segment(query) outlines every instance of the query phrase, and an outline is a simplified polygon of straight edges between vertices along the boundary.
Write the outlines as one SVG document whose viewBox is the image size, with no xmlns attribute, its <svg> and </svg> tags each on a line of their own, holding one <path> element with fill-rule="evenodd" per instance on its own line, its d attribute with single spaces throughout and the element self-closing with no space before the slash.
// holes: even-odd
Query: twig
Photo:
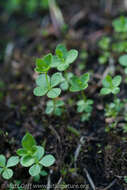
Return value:
<svg viewBox="0 0 127 190">
<path fill-rule="evenodd" d="M 51 175 L 53 172 L 53 170 L 50 170 L 48 177 L 47 184 L 47 190 L 50 190 L 51 188 Z"/>
<path fill-rule="evenodd" d="M 95 190 L 96 190 L 96 188 L 92 179 L 86 168 L 84 168 L 84 171 L 89 182 L 89 184 L 90 184 L 92 189 Z"/>
<path fill-rule="evenodd" d="M 116 183 L 117 179 L 114 179 L 107 187 L 102 190 L 108 190 L 109 189 Z"/>
<path fill-rule="evenodd" d="M 58 182 L 55 187 L 55 190 L 59 188 L 59 184 L 60 185 L 62 181 L 62 177 L 61 176 Z"/>
<path fill-rule="evenodd" d="M 74 156 L 74 165 L 76 169 L 77 167 L 76 163 L 81 149 L 82 145 L 85 143 L 84 137 L 83 135 L 80 139 L 79 143 L 76 149 Z"/>
<path fill-rule="evenodd" d="M 59 142 L 61 141 L 60 138 L 60 137 L 56 130 L 50 125 L 49 126 L 49 127 L 51 130 L 55 135 Z"/>
</svg>

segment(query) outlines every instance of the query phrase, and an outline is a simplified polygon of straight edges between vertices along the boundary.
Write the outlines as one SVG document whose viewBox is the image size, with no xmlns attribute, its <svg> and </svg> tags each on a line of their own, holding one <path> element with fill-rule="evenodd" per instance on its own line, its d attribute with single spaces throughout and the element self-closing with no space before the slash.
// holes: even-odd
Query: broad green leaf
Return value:
<svg viewBox="0 0 127 190">
<path fill-rule="evenodd" d="M 63 90 L 67 90 L 69 87 L 69 85 L 67 81 L 66 80 L 60 84 L 60 88 Z"/>
<path fill-rule="evenodd" d="M 2 174 L 3 178 L 8 180 L 9 179 L 13 176 L 13 171 L 12 170 L 7 168 L 7 170 L 6 168 Z"/>
<path fill-rule="evenodd" d="M 64 101 L 60 100 L 57 100 L 56 103 L 56 107 L 60 107 L 64 105 Z"/>
<path fill-rule="evenodd" d="M 48 92 L 47 96 L 50 98 L 55 98 L 59 96 L 61 92 L 61 89 L 59 88 L 53 88 Z"/>
<path fill-rule="evenodd" d="M 53 56 L 51 67 L 54 68 L 55 67 L 59 67 L 57 66 L 61 64 L 61 58 L 60 60 L 57 56 Z"/>
<path fill-rule="evenodd" d="M 29 156 L 25 156 L 21 158 L 20 162 L 22 166 L 27 167 L 31 166 L 35 161 L 33 157 Z"/>
<path fill-rule="evenodd" d="M 109 75 L 107 75 L 103 81 L 102 79 L 102 83 L 105 88 L 107 88 L 111 87 L 112 83 L 112 77 Z"/>
<path fill-rule="evenodd" d="M 39 160 L 41 159 L 41 158 L 44 154 L 44 148 L 41 146 L 36 146 L 37 150 L 33 155 L 33 156 Z"/>
<path fill-rule="evenodd" d="M 17 165 L 19 162 L 19 157 L 17 156 L 13 156 L 9 158 L 7 162 L 7 167 L 11 167 Z"/>
<path fill-rule="evenodd" d="M 46 155 L 46 157 L 45 155 L 39 163 L 44 166 L 47 167 L 48 167 L 54 164 L 55 160 L 54 156 L 50 155 Z"/>
<path fill-rule="evenodd" d="M 55 87 L 56 86 L 64 80 L 64 79 L 61 73 L 60 72 L 56 72 L 58 73 L 53 74 L 51 78 L 51 87 Z"/>
<path fill-rule="evenodd" d="M 47 80 L 46 78 L 46 74 L 42 74 L 38 76 L 36 80 L 37 87 L 38 86 L 45 88 L 45 89 L 48 88 L 48 83 L 50 83 L 50 78 L 48 74 L 47 76 Z"/>
<path fill-rule="evenodd" d="M 27 154 L 27 150 L 22 148 L 19 149 L 15 152 L 20 156 L 25 156 Z"/>
<path fill-rule="evenodd" d="M 78 55 L 78 51 L 77 50 L 73 50 L 73 49 L 69 51 L 68 51 L 66 59 L 66 63 L 70 64 L 74 62 L 76 59 Z"/>
<path fill-rule="evenodd" d="M 83 74 L 80 78 L 81 82 L 83 83 L 87 83 L 88 82 L 90 77 L 89 73 L 87 73 Z"/>
<path fill-rule="evenodd" d="M 44 170 L 43 169 L 40 173 L 41 176 L 47 176 L 49 174 Z"/>
<path fill-rule="evenodd" d="M 119 86 L 122 80 L 122 77 L 119 75 L 118 75 L 114 77 L 112 81 L 113 86 L 115 87 Z"/>
<path fill-rule="evenodd" d="M 62 63 L 64 64 L 60 64 L 57 68 L 59 71 L 63 71 L 67 69 L 69 66 L 69 64 Z"/>
<path fill-rule="evenodd" d="M 6 159 L 4 155 L 0 155 L 0 167 L 4 167 L 6 163 Z"/>
<path fill-rule="evenodd" d="M 113 89 L 112 92 L 114 94 L 118 94 L 120 92 L 120 88 L 118 87 L 117 87 Z"/>
<path fill-rule="evenodd" d="M 113 26 L 115 31 L 118 32 L 127 32 L 127 17 L 122 16 L 118 18 L 113 21 Z"/>
<path fill-rule="evenodd" d="M 25 133 L 27 134 L 23 137 L 22 142 L 22 146 L 24 149 L 31 150 L 34 145 L 36 145 L 36 142 L 34 138 L 30 133 Z"/>
<path fill-rule="evenodd" d="M 127 67 L 127 54 L 120 56 L 119 61 L 119 63 L 123 66 Z"/>
<path fill-rule="evenodd" d="M 40 165 L 38 164 L 34 164 L 31 168 L 30 166 L 29 173 L 31 176 L 35 176 L 39 174 L 41 170 Z"/>
<path fill-rule="evenodd" d="M 46 114 L 51 114 L 53 112 L 54 108 L 54 104 L 52 100 L 51 100 L 47 102 L 46 111 L 45 109 Z"/>
<path fill-rule="evenodd" d="M 34 91 L 33 92 L 35 96 L 42 96 L 46 94 L 48 90 L 48 88 L 44 88 L 39 86 L 39 87 L 34 88 Z"/>
<path fill-rule="evenodd" d="M 67 50 L 64 44 L 58 44 L 56 48 L 56 52 L 55 50 L 57 56 L 64 59 L 66 58 Z"/>
<path fill-rule="evenodd" d="M 111 93 L 113 91 L 110 89 L 106 88 L 102 88 L 100 92 L 101 95 L 106 95 Z"/>
</svg>

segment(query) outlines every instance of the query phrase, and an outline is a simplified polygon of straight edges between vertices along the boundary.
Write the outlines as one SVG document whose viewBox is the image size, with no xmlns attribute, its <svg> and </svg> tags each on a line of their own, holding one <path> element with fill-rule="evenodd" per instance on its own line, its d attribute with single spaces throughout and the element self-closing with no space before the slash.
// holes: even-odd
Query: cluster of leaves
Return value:
<svg viewBox="0 0 127 190">
<path fill-rule="evenodd" d="M 106 95 L 111 93 L 114 94 L 118 94 L 120 90 L 119 86 L 122 80 L 121 76 L 119 75 L 118 75 L 113 78 L 109 75 L 108 74 L 102 82 L 103 86 L 103 87 L 100 92 L 101 95 Z"/>
<path fill-rule="evenodd" d="M 45 152 L 44 148 L 41 146 L 37 146 L 36 142 L 34 138 L 30 133 L 26 133 L 22 140 L 22 148 L 18 149 L 17 152 L 18 156 L 11 156 L 6 162 L 6 159 L 4 155 L 0 155 L 0 173 L 4 179 L 10 179 L 13 175 L 13 170 L 11 169 L 10 168 L 17 165 L 20 161 L 20 164 L 24 167 L 30 167 L 29 170 L 29 174 L 32 176 L 36 176 L 40 175 L 44 176 L 48 174 L 47 173 L 44 169 L 43 171 L 43 167 L 49 167 L 54 164 L 55 160 L 54 156 L 53 156 L 50 154 L 44 156 L 44 152 Z M 19 156 L 21 157 L 19 160 Z"/>
<path fill-rule="evenodd" d="M 108 117 L 116 118 L 122 110 L 124 108 L 124 104 L 119 98 L 115 98 L 114 100 L 115 101 L 109 104 L 106 104 L 105 111 L 105 116 Z"/>
<path fill-rule="evenodd" d="M 93 100 L 89 99 L 84 100 L 83 98 L 81 101 L 80 99 L 77 103 L 77 111 L 78 113 L 82 113 L 81 117 L 81 121 L 88 121 L 91 115 L 92 109 L 93 109 L 92 104 L 93 106 Z"/>
<path fill-rule="evenodd" d="M 37 86 L 34 90 L 33 92 L 35 96 L 42 96 L 47 95 L 47 97 L 52 99 L 47 102 L 47 104 L 45 112 L 47 114 L 53 114 L 59 116 L 63 113 L 64 108 L 64 104 L 65 105 L 63 101 L 59 99 L 60 93 L 61 95 L 62 90 L 65 91 L 69 90 L 71 92 L 75 92 L 84 91 L 88 86 L 88 82 L 90 77 L 88 72 L 80 76 L 77 76 L 70 72 L 67 72 L 67 70 L 70 66 L 76 59 L 78 55 L 78 51 L 74 49 L 67 51 L 66 47 L 62 44 L 59 44 L 56 48 L 55 52 L 55 56 L 50 53 L 42 58 L 37 58 L 36 61 L 36 66 L 35 70 L 39 75 L 36 80 L 36 84 Z M 50 76 L 48 73 L 52 68 L 58 70 L 58 72 L 54 73 Z M 90 111 L 88 109 L 87 114 L 88 115 L 86 121 L 89 117 L 89 115 Z M 85 108 L 84 113 L 86 109 L 87 108 Z"/>
</svg>

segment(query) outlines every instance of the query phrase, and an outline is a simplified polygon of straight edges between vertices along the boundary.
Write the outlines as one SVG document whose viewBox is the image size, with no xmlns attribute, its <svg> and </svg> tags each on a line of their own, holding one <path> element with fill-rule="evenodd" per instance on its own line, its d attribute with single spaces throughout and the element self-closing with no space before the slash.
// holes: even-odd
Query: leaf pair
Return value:
<svg viewBox="0 0 127 190">
<path fill-rule="evenodd" d="M 52 67 L 54 67 L 58 69 L 59 71 L 63 71 L 67 69 L 71 63 L 73 63 L 76 59 L 78 55 L 78 51 L 73 49 L 69 51 L 68 52 L 66 48 L 63 44 L 59 44 L 56 48 L 55 52 L 56 54 L 57 55 L 53 56 L 52 65 Z"/>
<path fill-rule="evenodd" d="M 19 163 L 19 159 L 18 156 L 13 156 L 8 159 L 8 161 L 6 161 L 6 159 L 4 155 L 0 155 L 0 173 L 4 179 L 10 179 L 13 175 L 13 170 L 9 168 L 12 167 L 18 164 Z"/>
<path fill-rule="evenodd" d="M 72 77 L 70 83 L 71 84 L 70 91 L 72 92 L 76 92 L 81 91 L 87 88 L 88 87 L 88 83 L 90 76 L 89 78 L 89 73 L 87 73 L 83 74 L 83 75 L 79 77 L 75 76 Z"/>
<path fill-rule="evenodd" d="M 39 75 L 37 79 L 36 80 L 37 87 L 34 90 L 34 95 L 37 96 L 44 96 L 46 93 L 48 97 L 51 98 L 55 98 L 59 96 L 61 92 L 61 89 L 59 88 L 53 88 L 55 87 L 61 83 L 64 79 L 61 73 L 59 72 L 58 72 L 54 74 L 50 77 L 48 76 L 50 75 L 44 74 Z"/>
<path fill-rule="evenodd" d="M 122 80 L 121 76 L 119 75 L 118 75 L 113 78 L 109 75 L 108 74 L 102 82 L 103 86 L 103 87 L 100 92 L 101 95 L 106 95 L 111 93 L 115 94 L 119 93 L 120 89 L 119 86 Z"/>
</svg>

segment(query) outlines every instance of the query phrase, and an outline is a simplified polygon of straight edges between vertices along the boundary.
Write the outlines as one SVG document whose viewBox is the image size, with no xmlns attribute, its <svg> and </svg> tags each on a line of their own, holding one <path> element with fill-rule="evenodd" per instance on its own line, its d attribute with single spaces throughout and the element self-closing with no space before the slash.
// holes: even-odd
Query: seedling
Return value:
<svg viewBox="0 0 127 190">
<path fill-rule="evenodd" d="M 127 75 L 127 54 L 123 54 L 125 55 L 120 56 L 119 61 L 120 65 L 121 65 L 126 69 L 124 70 Z"/>
<path fill-rule="evenodd" d="M 115 32 L 121 33 L 124 32 L 122 33 L 126 32 L 127 32 L 127 17 L 122 16 L 118 18 L 113 21 L 113 25 Z"/>
<path fill-rule="evenodd" d="M 30 167 L 29 170 L 29 174 L 32 176 L 36 176 L 45 171 L 41 169 L 44 167 L 49 167 L 54 164 L 55 160 L 54 156 L 53 156 L 50 154 L 49 154 L 45 156 L 44 155 L 45 150 L 44 149 L 42 146 L 37 146 L 35 140 L 31 134 L 28 133 L 23 137 L 22 142 L 22 148 L 17 150 L 17 154 L 21 157 L 20 162 L 20 164 L 24 167 Z"/>
<path fill-rule="evenodd" d="M 77 110 L 78 113 L 82 113 L 81 120 L 82 121 L 88 121 L 91 115 L 92 109 L 93 109 L 92 104 L 93 104 L 93 100 L 89 99 L 86 100 L 82 99 L 84 100 L 79 100 L 77 103 L 77 107 L 78 105 Z"/>
<path fill-rule="evenodd" d="M 78 55 L 78 51 L 74 49 L 67 51 L 66 47 L 62 44 L 59 44 L 56 48 L 55 52 L 56 54 L 57 55 L 53 56 L 52 67 L 57 68 L 58 71 L 65 71 L 70 65 L 71 64 L 75 61 Z"/>
<path fill-rule="evenodd" d="M 17 165 L 19 162 L 19 157 L 17 156 L 11 156 L 6 162 L 6 159 L 4 155 L 0 155 L 0 173 L 4 179 L 8 180 L 9 179 L 13 176 L 13 170 L 11 169 L 10 168 Z"/>
<path fill-rule="evenodd" d="M 109 75 L 108 74 L 102 82 L 103 86 L 103 87 L 100 92 L 101 95 L 107 95 L 111 93 L 115 95 L 116 94 L 118 94 L 120 90 L 119 86 L 122 80 L 121 76 L 119 75 L 118 75 L 113 78 Z"/>
<path fill-rule="evenodd" d="M 73 92 L 77 92 L 82 91 L 88 87 L 89 75 L 89 73 L 87 73 L 83 74 L 83 75 L 79 77 L 77 76 L 73 76 L 70 81 L 70 86 L 71 84 L 70 91 Z"/>
<path fill-rule="evenodd" d="M 56 100 L 54 101 L 50 100 L 47 102 L 47 106 L 45 112 L 46 110 L 46 114 L 50 115 L 50 114 L 54 113 L 54 115 L 59 116 L 61 116 L 62 112 L 63 114 L 63 110 L 64 102 L 61 100 Z"/>
<path fill-rule="evenodd" d="M 106 117 L 111 117 L 116 118 L 121 111 L 124 106 L 124 104 L 125 103 L 121 102 L 121 100 L 117 98 L 118 99 L 115 99 L 113 103 L 107 104 L 106 103 L 105 114 Z"/>
</svg>

